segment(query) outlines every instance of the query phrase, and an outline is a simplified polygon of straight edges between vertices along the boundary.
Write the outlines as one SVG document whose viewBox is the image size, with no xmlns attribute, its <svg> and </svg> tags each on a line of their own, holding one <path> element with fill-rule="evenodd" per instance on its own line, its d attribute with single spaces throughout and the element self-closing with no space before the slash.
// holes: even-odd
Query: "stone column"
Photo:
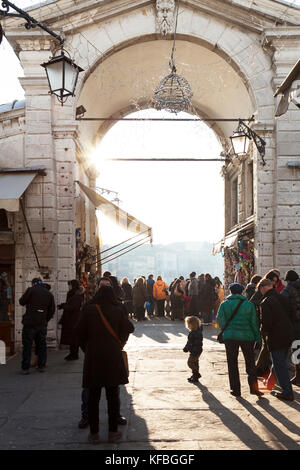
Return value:
<svg viewBox="0 0 300 470">
<path fill-rule="evenodd" d="M 54 160 L 56 176 L 57 225 L 57 269 L 58 291 L 58 303 L 65 302 L 67 290 L 67 281 L 76 278 L 76 241 L 75 237 L 76 223 L 75 215 L 76 203 L 76 190 L 75 186 L 76 172 L 76 150 L 77 124 L 75 120 L 75 114 L 74 99 L 70 98 L 62 107 L 54 97 L 53 118 L 53 128 Z"/>
<path fill-rule="evenodd" d="M 300 110 L 291 102 L 287 112 L 276 120 L 276 174 L 277 178 L 276 193 L 276 222 L 274 228 L 276 266 L 283 276 L 288 269 L 294 269 L 300 274 L 300 193 L 300 169 L 288 167 L 288 162 L 300 161 L 299 155 L 300 141 Z M 274 75 L 273 82 L 274 91 L 280 85 L 299 59 L 300 28 L 281 28 L 280 32 L 269 34 L 274 49 L 273 60 Z M 279 102 L 280 96 L 276 101 Z"/>
<path fill-rule="evenodd" d="M 53 156 L 52 127 L 52 117 L 51 113 L 52 103 L 47 80 L 44 69 L 39 65 L 45 61 L 48 61 L 51 54 L 51 41 L 44 39 L 17 39 L 17 46 L 21 63 L 24 69 L 24 77 L 19 80 L 24 89 L 26 102 L 25 115 L 26 126 L 25 133 L 24 158 L 24 166 L 28 167 L 44 165 L 46 169 L 46 176 L 37 176 L 26 192 L 24 204 L 26 216 L 32 234 L 40 265 L 46 269 L 39 270 L 25 223 L 21 210 L 17 217 L 16 272 L 16 288 L 17 296 L 29 286 L 33 277 L 49 274 L 47 281 L 52 287 L 52 291 L 56 298 L 57 231 L 56 200 L 56 187 L 55 168 Z M 21 342 L 21 316 L 24 310 L 16 303 L 16 330 L 17 342 Z M 49 323 L 48 338 L 50 344 L 56 345 L 56 329 L 55 320 Z"/>
</svg>

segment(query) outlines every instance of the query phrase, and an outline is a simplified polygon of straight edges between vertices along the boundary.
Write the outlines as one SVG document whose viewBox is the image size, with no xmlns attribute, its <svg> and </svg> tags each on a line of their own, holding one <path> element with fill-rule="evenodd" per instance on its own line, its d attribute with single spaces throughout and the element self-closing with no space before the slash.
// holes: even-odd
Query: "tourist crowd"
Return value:
<svg viewBox="0 0 300 470">
<path fill-rule="evenodd" d="M 84 291 L 77 280 L 69 281 L 66 301 L 57 307 L 63 312 L 59 322 L 62 328 L 61 344 L 69 346 L 70 351 L 65 360 L 70 361 L 79 359 L 79 347 L 84 353 L 83 384 L 80 428 L 90 426 L 89 442 L 99 444 L 99 404 L 102 387 L 106 390 L 109 424 L 109 442 L 117 442 L 121 436 L 117 425 L 126 424 L 126 419 L 121 415 L 119 386 L 128 383 L 128 362 L 123 348 L 134 328 L 133 319 L 139 321 L 167 315 L 172 320 L 184 320 L 189 333 L 183 352 L 189 353 L 187 364 L 193 373 L 188 382 L 197 383 L 200 377 L 199 362 L 203 349 L 203 325 L 216 324 L 221 330 L 218 336 L 219 342 L 225 344 L 231 394 L 236 397 L 242 396 L 238 365 L 238 354 L 241 347 L 245 361 L 250 393 L 262 397 L 259 379 L 265 389 L 272 389 L 276 382 L 283 390 L 274 394 L 278 399 L 292 401 L 294 397 L 292 385 L 300 386 L 300 356 L 294 360 L 295 376 L 290 380 L 288 358 L 294 344 L 300 342 L 300 278 L 294 270 L 287 271 L 283 285 L 278 270 L 274 269 L 262 276 L 254 275 L 246 288 L 237 282 L 229 285 L 230 295 L 224 298 L 224 289 L 219 278 L 206 274 L 197 275 L 193 271 L 187 280 L 181 276 L 173 280 L 169 286 L 159 275 L 155 280 L 152 274 L 135 279 L 133 287 L 126 277 L 121 282 L 109 272 L 105 272 L 100 280 L 95 296 L 87 301 L 84 297 Z M 23 317 L 23 346 L 22 373 L 28 376 L 31 363 L 32 346 L 35 341 L 37 359 L 37 368 L 41 373 L 45 370 L 47 355 L 46 337 L 48 323 L 55 313 L 55 306 L 51 288 L 40 279 L 35 278 L 20 300 L 20 304 L 26 306 L 26 312 Z"/>
<path fill-rule="evenodd" d="M 224 299 L 224 289 L 220 280 L 218 277 L 212 278 L 211 274 L 202 274 L 197 277 L 195 272 L 192 272 L 187 280 L 182 276 L 174 279 L 169 285 L 159 276 L 154 280 L 153 274 L 150 274 L 147 279 L 144 275 L 134 280 L 134 285 L 132 286 L 127 278 L 123 278 L 120 286 L 119 295 L 119 300 L 123 301 L 131 318 L 141 321 L 157 317 L 169 316 L 172 321 L 177 320 L 183 320 L 187 316 L 196 315 L 200 316 L 204 324 L 208 324 L 212 323 L 217 313 L 219 305 Z"/>
</svg>

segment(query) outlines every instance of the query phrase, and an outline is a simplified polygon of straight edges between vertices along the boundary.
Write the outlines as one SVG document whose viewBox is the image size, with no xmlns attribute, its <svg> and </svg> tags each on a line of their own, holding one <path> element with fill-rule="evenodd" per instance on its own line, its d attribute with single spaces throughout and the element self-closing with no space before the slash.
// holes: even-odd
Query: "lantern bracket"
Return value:
<svg viewBox="0 0 300 470">
<path fill-rule="evenodd" d="M 1 4 L 0 9 L 0 19 L 2 18 L 13 17 L 22 18 L 26 20 L 25 28 L 29 30 L 29 29 L 37 27 L 37 26 L 45 31 L 53 37 L 60 42 L 61 47 L 63 47 L 65 40 L 60 36 L 54 32 L 45 25 L 41 23 L 26 12 L 7 0 L 0 0 Z M 14 10 L 14 13 L 10 12 L 10 8 Z"/>
<path fill-rule="evenodd" d="M 253 140 L 258 151 L 261 157 L 262 163 L 263 166 L 267 165 L 264 158 L 265 154 L 265 150 L 266 142 L 257 134 L 249 127 L 246 125 L 244 121 L 240 120 L 239 121 L 238 127 L 236 131 L 236 133 L 240 132 L 245 134 L 245 135 L 249 140 Z"/>
</svg>

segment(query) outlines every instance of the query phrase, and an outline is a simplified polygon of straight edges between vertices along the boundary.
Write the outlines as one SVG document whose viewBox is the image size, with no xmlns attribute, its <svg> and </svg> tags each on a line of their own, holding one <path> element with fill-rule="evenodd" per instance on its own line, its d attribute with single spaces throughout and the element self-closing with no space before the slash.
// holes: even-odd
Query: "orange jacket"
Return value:
<svg viewBox="0 0 300 470">
<path fill-rule="evenodd" d="M 156 281 L 153 287 L 153 297 L 157 300 L 162 300 L 166 299 L 167 295 L 163 290 L 164 289 L 168 289 L 168 285 L 163 281 L 157 280 L 159 281 Z"/>
</svg>

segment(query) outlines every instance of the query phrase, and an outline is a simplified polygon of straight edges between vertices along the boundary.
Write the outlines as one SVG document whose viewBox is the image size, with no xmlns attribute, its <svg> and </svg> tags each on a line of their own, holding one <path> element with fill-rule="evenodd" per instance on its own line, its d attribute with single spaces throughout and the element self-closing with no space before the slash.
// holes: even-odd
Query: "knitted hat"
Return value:
<svg viewBox="0 0 300 470">
<path fill-rule="evenodd" d="M 229 288 L 232 294 L 242 294 L 243 290 L 244 290 L 244 286 L 238 283 L 233 283 L 229 285 Z"/>
<path fill-rule="evenodd" d="M 294 270 L 291 270 L 287 271 L 285 278 L 285 281 L 291 281 L 291 282 L 295 281 L 299 279 L 299 275 Z"/>
</svg>

